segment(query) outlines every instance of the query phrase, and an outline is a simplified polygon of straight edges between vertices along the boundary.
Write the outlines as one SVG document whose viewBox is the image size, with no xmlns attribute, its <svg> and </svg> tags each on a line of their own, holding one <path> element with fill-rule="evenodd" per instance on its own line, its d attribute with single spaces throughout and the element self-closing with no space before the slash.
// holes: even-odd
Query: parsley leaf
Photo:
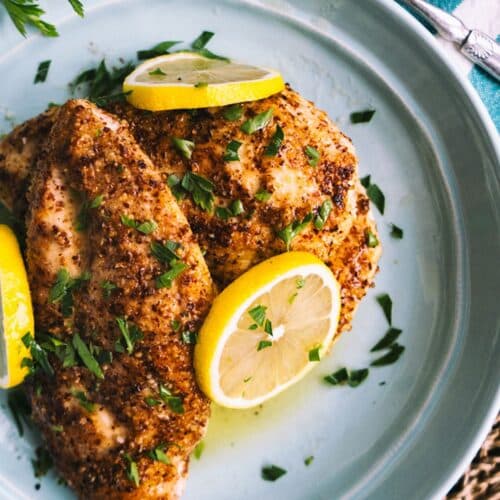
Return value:
<svg viewBox="0 0 500 500">
<path fill-rule="evenodd" d="M 324 377 L 324 380 L 332 385 L 339 385 L 343 384 L 347 382 L 349 378 L 349 376 L 348 372 L 346 368 L 342 368 L 331 374 Z"/>
<path fill-rule="evenodd" d="M 391 327 L 384 336 L 369 352 L 375 352 L 389 347 L 395 342 L 402 332 L 402 330 L 397 328 L 393 328 Z"/>
<path fill-rule="evenodd" d="M 160 69 L 159 67 L 154 70 L 149 72 L 149 75 L 154 76 L 165 76 L 166 74 L 165 72 Z"/>
<path fill-rule="evenodd" d="M 255 195 L 255 197 L 258 201 L 265 202 L 269 200 L 271 197 L 273 195 L 264 189 L 260 189 Z"/>
<path fill-rule="evenodd" d="M 348 385 L 353 388 L 354 388 L 358 386 L 368 377 L 369 372 L 370 371 L 367 368 L 356 370 L 352 370 L 349 372 L 349 376 Z"/>
<path fill-rule="evenodd" d="M 371 175 L 368 175 L 360 179 L 360 181 L 363 186 L 363 187 L 368 188 L 371 183 Z"/>
<path fill-rule="evenodd" d="M 307 466 L 308 466 L 313 462 L 314 458 L 315 457 L 311 455 L 311 456 L 306 457 L 304 460 L 304 464 Z"/>
<path fill-rule="evenodd" d="M 36 458 L 31 460 L 35 477 L 38 478 L 44 476 L 51 469 L 53 465 L 53 461 L 51 456 L 46 448 L 42 447 L 38 447 L 36 450 Z"/>
<path fill-rule="evenodd" d="M 215 213 L 219 218 L 226 219 L 240 215 L 245 211 L 243 204 L 240 200 L 234 200 L 229 207 L 216 207 Z"/>
<path fill-rule="evenodd" d="M 390 349 L 388 353 L 372 362 L 370 366 L 383 366 L 392 364 L 396 362 L 400 357 L 404 353 L 405 347 L 397 343 L 393 343 L 390 347 Z"/>
<path fill-rule="evenodd" d="M 184 176 L 180 184 L 184 191 L 191 193 L 193 200 L 199 207 L 208 212 L 212 211 L 213 207 L 214 199 L 213 191 L 214 187 L 213 183 L 207 179 L 195 173 L 188 171 Z"/>
<path fill-rule="evenodd" d="M 191 159 L 195 146 L 194 142 L 184 139 L 175 137 L 171 137 L 171 141 L 173 146 L 178 150 L 183 157 L 187 159 Z"/>
<path fill-rule="evenodd" d="M 180 414 L 184 414 L 184 409 L 183 405 L 182 398 L 178 396 L 174 396 L 170 390 L 162 384 L 160 384 L 159 389 L 159 393 L 160 397 L 170 408 L 174 413 Z"/>
<path fill-rule="evenodd" d="M 387 294 L 384 294 L 377 296 L 376 299 L 379 304 L 382 308 L 385 316 L 390 326 L 391 324 L 392 326 L 392 301 L 389 295 Z"/>
<path fill-rule="evenodd" d="M 21 0 L 2 0 L 2 3 L 16 28 L 25 38 L 27 34 L 26 26 L 30 25 L 37 29 L 42 35 L 50 37 L 56 37 L 59 35 L 54 25 L 48 23 L 40 18 L 46 13 L 38 4 L 33 1 Z"/>
<path fill-rule="evenodd" d="M 198 337 L 196 332 L 192 332 L 187 330 L 182 332 L 182 341 L 186 344 L 190 345 L 195 344 L 197 343 L 197 339 Z"/>
<path fill-rule="evenodd" d="M 322 204 L 319 210 L 318 214 L 314 219 L 314 224 L 315 228 L 319 230 L 323 229 L 323 228 L 327 221 L 333 207 L 331 200 L 325 200 Z"/>
<path fill-rule="evenodd" d="M 152 255 L 159 261 L 163 263 L 169 263 L 173 260 L 179 260 L 179 257 L 176 252 L 182 246 L 176 242 L 168 239 L 165 243 L 153 242 L 150 246 Z"/>
<path fill-rule="evenodd" d="M 205 443 L 204 441 L 200 441 L 195 447 L 193 453 L 193 455 L 198 461 L 201 457 L 205 447 Z"/>
<path fill-rule="evenodd" d="M 262 340 L 261 340 L 258 345 L 257 347 L 257 351 L 260 351 L 265 348 L 270 347 L 273 345 L 272 341 Z"/>
<path fill-rule="evenodd" d="M 142 60 L 148 59 L 162 55 L 168 54 L 170 48 L 177 44 L 182 43 L 179 41 L 163 41 L 154 46 L 150 49 L 145 50 L 141 50 L 137 52 L 137 59 Z"/>
<path fill-rule="evenodd" d="M 124 317 L 116 317 L 115 320 L 125 343 L 125 347 L 128 354 L 132 354 L 134 350 L 136 342 L 142 340 L 144 336 L 143 332 L 135 325 L 133 323 L 129 323 Z"/>
<path fill-rule="evenodd" d="M 310 214 L 306 215 L 302 221 L 298 220 L 294 221 L 281 230 L 277 232 L 277 235 L 286 245 L 287 252 L 290 250 L 290 245 L 293 239 L 301 232 L 306 229 L 307 225 L 312 221 L 313 215 L 311 212 Z"/>
<path fill-rule="evenodd" d="M 140 478 L 138 470 L 137 463 L 133 460 L 129 454 L 125 454 L 124 456 L 128 463 L 127 471 L 126 471 L 128 479 L 137 487 L 140 485 Z"/>
<path fill-rule="evenodd" d="M 371 109 L 366 109 L 368 110 L 357 111 L 359 112 L 354 112 L 350 114 L 350 119 L 351 123 L 355 124 L 367 122 L 371 121 L 371 120 L 374 115 L 376 111 Z"/>
<path fill-rule="evenodd" d="M 377 185 L 371 183 L 371 176 L 369 175 L 361 179 L 361 183 L 365 188 L 367 192 L 367 195 L 370 199 L 375 205 L 382 215 L 384 214 L 385 206 L 385 197 L 383 193 Z"/>
<path fill-rule="evenodd" d="M 143 234 L 148 235 L 155 231 L 158 227 L 156 222 L 154 220 L 150 220 L 142 222 L 137 221 L 131 218 L 124 214 L 120 218 L 121 222 L 126 226 L 135 229 Z"/>
<path fill-rule="evenodd" d="M 367 229 L 366 231 L 365 229 L 365 239 L 366 243 L 369 248 L 374 248 L 378 246 L 379 242 L 376 236 L 371 230 Z"/>
<path fill-rule="evenodd" d="M 244 122 L 241 126 L 240 129 L 247 134 L 252 134 L 259 130 L 263 129 L 268 125 L 272 118 L 273 114 L 273 108 L 269 108 L 267 111 L 260 113 Z"/>
<path fill-rule="evenodd" d="M 184 199 L 187 193 L 184 189 L 181 184 L 181 179 L 180 179 L 174 174 L 170 174 L 167 179 L 167 184 L 170 188 L 172 193 L 178 201 L 179 200 Z"/>
<path fill-rule="evenodd" d="M 104 298 L 108 298 L 112 296 L 113 291 L 117 289 L 119 287 L 112 282 L 107 280 L 100 282 L 100 285 L 103 291 L 103 296 Z"/>
<path fill-rule="evenodd" d="M 346 383 L 353 388 L 358 386 L 368 377 L 369 371 L 368 369 L 352 370 L 348 370 L 345 368 L 341 368 L 336 372 L 330 375 L 325 376 L 324 379 L 327 382 L 332 385 L 345 385 Z"/>
<path fill-rule="evenodd" d="M 225 162 L 235 161 L 239 161 L 240 159 L 238 153 L 238 151 L 242 143 L 238 141 L 234 140 L 233 140 L 227 145 L 226 150 L 223 158 Z"/>
<path fill-rule="evenodd" d="M 46 60 L 39 63 L 36 74 L 34 80 L 34 84 L 39 83 L 45 82 L 51 64 L 51 60 Z"/>
<path fill-rule="evenodd" d="M 162 444 L 159 445 L 153 449 L 147 452 L 147 454 L 152 460 L 161 462 L 162 463 L 167 465 L 170 464 L 170 460 L 166 453 L 166 445 Z"/>
<path fill-rule="evenodd" d="M 78 401 L 81 406 L 90 413 L 92 413 L 93 412 L 95 408 L 95 404 L 91 402 L 83 391 L 75 389 L 72 389 L 70 392 Z"/>
<path fill-rule="evenodd" d="M 81 231 L 87 229 L 88 226 L 89 212 L 91 209 L 95 209 L 102 205 L 104 198 L 103 194 L 96 196 L 92 201 L 85 200 L 82 204 L 78 215 L 76 221 L 75 227 L 77 231 Z"/>
<path fill-rule="evenodd" d="M 223 112 L 223 117 L 228 121 L 236 121 L 240 119 L 242 117 L 243 113 L 243 108 L 241 104 L 233 104 L 233 105 L 226 107 Z"/>
<path fill-rule="evenodd" d="M 208 31 L 204 31 L 192 42 L 191 47 L 196 50 L 203 49 L 207 44 L 213 37 L 215 33 Z"/>
<path fill-rule="evenodd" d="M 34 374 L 39 366 L 48 376 L 53 376 L 54 372 L 53 368 L 48 358 L 47 353 L 33 337 L 28 331 L 21 339 L 25 347 L 30 350 L 32 359 L 24 358 L 20 365 L 29 368 L 30 374 Z"/>
<path fill-rule="evenodd" d="M 263 327 L 266 317 L 267 306 L 257 305 L 256 306 L 249 310 L 248 313 L 253 320 L 254 320 L 257 325 Z"/>
<path fill-rule="evenodd" d="M 282 128 L 277 124 L 276 130 L 270 142 L 266 148 L 264 152 L 264 156 L 276 156 L 278 153 L 282 143 L 284 139 L 284 133 Z"/>
<path fill-rule="evenodd" d="M 270 466 L 263 467 L 261 473 L 262 478 L 267 481 L 275 481 L 287 473 L 288 472 L 284 469 L 278 466 L 274 465 L 270 465 Z"/>
<path fill-rule="evenodd" d="M 308 161 L 309 165 L 316 167 L 318 163 L 320 158 L 320 154 L 318 150 L 311 146 L 309 145 L 305 147 L 305 153 L 309 160 Z"/>
<path fill-rule="evenodd" d="M 77 15 L 81 17 L 84 17 L 84 8 L 82 2 L 79 0 L 68 0 L 71 6 Z"/>
<path fill-rule="evenodd" d="M 170 269 L 161 275 L 156 279 L 156 288 L 171 288 L 172 286 L 173 280 L 179 276 L 187 269 L 187 265 L 181 261 L 177 260 L 170 261 Z"/>
<path fill-rule="evenodd" d="M 23 437 L 24 431 L 23 421 L 28 427 L 31 422 L 30 418 L 31 412 L 31 406 L 23 389 L 17 388 L 8 391 L 7 399 L 9 408 L 14 418 L 18 430 L 19 436 Z"/>
<path fill-rule="evenodd" d="M 79 356 L 82 361 L 89 371 L 93 373 L 96 377 L 100 379 L 104 379 L 104 374 L 99 364 L 87 346 L 78 333 L 73 335 L 72 344 Z"/>
<path fill-rule="evenodd" d="M 309 349 L 308 358 L 310 362 L 316 362 L 320 361 L 320 352 L 321 346 L 317 346 L 310 350 Z"/>
<path fill-rule="evenodd" d="M 402 239 L 404 234 L 403 229 L 402 229 L 394 224 L 391 224 L 392 228 L 391 233 L 390 233 L 393 238 L 398 239 Z"/>
</svg>

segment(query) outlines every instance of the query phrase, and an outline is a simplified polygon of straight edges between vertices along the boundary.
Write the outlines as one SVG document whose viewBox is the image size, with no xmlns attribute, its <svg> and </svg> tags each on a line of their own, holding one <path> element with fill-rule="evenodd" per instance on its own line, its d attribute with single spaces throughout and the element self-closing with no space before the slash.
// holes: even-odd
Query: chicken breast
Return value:
<svg viewBox="0 0 500 500">
<path fill-rule="evenodd" d="M 37 335 L 37 341 L 51 345 L 50 366 L 38 362 L 29 386 L 34 421 L 41 429 L 59 471 L 81 499 L 138 499 L 149 498 L 178 499 L 183 491 L 190 453 L 205 433 L 209 415 L 209 402 L 200 392 L 195 381 L 192 365 L 192 346 L 186 343 L 187 333 L 198 330 L 214 297 L 213 284 L 200 250 L 185 218 L 157 170 L 132 137 L 126 124 L 88 102 L 75 100 L 64 105 L 58 112 L 48 140 L 39 158 L 28 195 L 27 262 L 38 331 L 50 336 Z"/>
</svg>

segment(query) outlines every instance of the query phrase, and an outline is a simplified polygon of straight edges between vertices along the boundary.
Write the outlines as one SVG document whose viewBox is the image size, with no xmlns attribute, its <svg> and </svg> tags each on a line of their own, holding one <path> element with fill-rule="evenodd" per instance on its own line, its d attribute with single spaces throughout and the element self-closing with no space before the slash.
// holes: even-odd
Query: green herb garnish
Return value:
<svg viewBox="0 0 500 500">
<path fill-rule="evenodd" d="M 374 110 L 367 109 L 362 111 L 354 112 L 350 114 L 350 119 L 351 123 L 355 124 L 369 122 L 372 118 L 376 111 Z"/>
<path fill-rule="evenodd" d="M 163 41 L 154 46 L 150 49 L 145 50 L 141 50 L 137 52 L 137 59 L 142 60 L 149 59 L 157 56 L 169 54 L 169 49 L 173 46 L 182 42 L 178 41 Z"/>
<path fill-rule="evenodd" d="M 331 374 L 324 377 L 324 380 L 332 385 L 339 385 L 343 384 L 347 382 L 349 378 L 349 374 L 346 368 L 342 368 L 337 371 Z"/>
<path fill-rule="evenodd" d="M 391 324 L 392 326 L 392 301 L 389 295 L 387 294 L 384 294 L 377 296 L 376 299 L 379 304 L 382 308 L 385 316 L 390 326 Z"/>
<path fill-rule="evenodd" d="M 403 229 L 402 229 L 394 224 L 391 224 L 392 229 L 391 230 L 391 237 L 395 238 L 396 239 L 402 239 L 404 234 Z"/>
<path fill-rule="evenodd" d="M 288 299 L 288 303 L 292 305 L 295 300 L 298 294 L 298 292 L 293 293 Z"/>
<path fill-rule="evenodd" d="M 140 483 L 140 479 L 137 464 L 131 457 L 129 454 L 125 454 L 124 456 L 128 463 L 128 466 L 126 471 L 128 479 L 137 487 L 138 487 Z"/>
<path fill-rule="evenodd" d="M 273 341 L 262 340 L 258 343 L 257 350 L 258 351 L 260 351 L 268 347 L 271 347 L 273 343 L 271 342 Z"/>
<path fill-rule="evenodd" d="M 296 288 L 299 289 L 303 288 L 305 285 L 305 279 L 303 278 L 298 278 L 296 281 Z"/>
<path fill-rule="evenodd" d="M 163 263 L 169 263 L 173 260 L 179 260 L 179 256 L 177 254 L 177 250 L 181 248 L 180 244 L 176 242 L 168 239 L 165 243 L 153 242 L 151 245 L 151 252 L 154 257 L 158 260 Z"/>
<path fill-rule="evenodd" d="M 346 368 L 342 368 L 338 370 L 338 371 L 324 377 L 325 381 L 332 385 L 343 385 L 347 384 L 351 387 L 356 387 L 360 385 L 367 377 L 369 373 L 369 369 L 351 370 L 347 370 Z"/>
<path fill-rule="evenodd" d="M 172 320 L 171 322 L 171 326 L 174 331 L 178 331 L 181 325 L 181 323 L 177 320 Z"/>
<path fill-rule="evenodd" d="M 331 200 L 325 200 L 322 204 L 320 208 L 318 213 L 314 219 L 314 224 L 315 228 L 319 230 L 323 229 L 323 228 L 327 221 L 333 207 Z"/>
<path fill-rule="evenodd" d="M 132 354 L 135 348 L 135 344 L 139 341 L 143 339 L 144 335 L 142 331 L 134 324 L 128 321 L 123 317 L 116 317 L 115 320 L 125 343 L 125 347 L 128 354 Z"/>
<path fill-rule="evenodd" d="M 255 195 L 255 197 L 258 201 L 265 202 L 269 200 L 271 198 L 272 194 L 267 191 L 263 189 L 260 189 Z"/>
<path fill-rule="evenodd" d="M 371 183 L 371 175 L 368 175 L 360 179 L 360 181 L 363 186 L 363 187 L 368 188 Z"/>
<path fill-rule="evenodd" d="M 216 207 L 215 213 L 219 218 L 226 219 L 237 216 L 245 212 L 244 207 L 241 200 L 234 200 L 229 207 Z"/>
<path fill-rule="evenodd" d="M 240 159 L 238 153 L 238 151 L 242 143 L 238 141 L 234 140 L 233 140 L 227 145 L 226 150 L 223 158 L 225 162 L 235 161 L 239 161 Z"/>
<path fill-rule="evenodd" d="M 53 461 L 51 456 L 46 448 L 42 447 L 38 447 L 36 450 L 36 458 L 31 460 L 35 477 L 39 478 L 47 474 L 47 472 L 51 469 L 53 465 Z"/>
<path fill-rule="evenodd" d="M 39 63 L 36 74 L 34 80 L 34 84 L 39 83 L 45 82 L 51 64 L 51 60 L 46 60 Z"/>
<path fill-rule="evenodd" d="M 27 367 L 30 374 L 34 374 L 37 370 L 39 368 L 49 376 L 53 376 L 54 372 L 53 368 L 48 358 L 47 353 L 28 331 L 21 339 L 24 345 L 31 352 L 32 359 L 24 358 L 21 363 L 21 367 Z"/>
<path fill-rule="evenodd" d="M 370 366 L 383 366 L 392 364 L 396 362 L 405 350 L 405 347 L 397 343 L 393 343 L 390 347 L 388 353 L 372 362 Z"/>
<path fill-rule="evenodd" d="M 310 362 L 316 362 L 320 361 L 320 352 L 321 346 L 317 346 L 310 350 L 309 349 L 308 358 Z"/>
<path fill-rule="evenodd" d="M 199 81 L 193 86 L 196 88 L 204 88 L 208 86 L 209 85 L 208 82 L 204 81 Z"/>
<path fill-rule="evenodd" d="M 90 413 L 92 413 L 93 412 L 95 408 L 95 404 L 91 402 L 83 391 L 75 389 L 72 389 L 70 392 L 78 401 L 80 405 L 81 406 Z"/>
<path fill-rule="evenodd" d="M 383 193 L 377 185 L 371 183 L 371 176 L 369 175 L 361 179 L 361 183 L 366 189 L 367 195 L 370 199 L 375 205 L 382 215 L 384 214 L 385 206 L 385 197 Z"/>
<path fill-rule="evenodd" d="M 182 341 L 186 344 L 191 344 L 193 345 L 197 343 L 197 339 L 198 337 L 196 332 L 187 331 L 183 331 L 181 337 L 182 337 Z"/>
<path fill-rule="evenodd" d="M 149 397 L 145 397 L 144 400 L 148 406 L 149 406 L 153 407 L 158 405 L 161 404 L 161 401 L 155 398 L 148 396 Z"/>
<path fill-rule="evenodd" d="M 167 179 L 167 184 L 170 188 L 172 193 L 178 201 L 179 200 L 184 199 L 186 195 L 187 192 L 182 188 L 181 181 L 175 174 L 170 174 Z"/>
<path fill-rule="evenodd" d="M 395 342 L 402 332 L 402 330 L 397 328 L 390 328 L 385 335 L 369 352 L 375 352 L 389 347 Z"/>
<path fill-rule="evenodd" d="M 276 156 L 278 153 L 282 143 L 284 139 L 284 133 L 282 128 L 277 124 L 276 130 L 270 142 L 266 148 L 264 152 L 264 156 Z"/>
<path fill-rule="evenodd" d="M 72 344 L 85 366 L 97 377 L 100 379 L 104 379 L 104 374 L 99 364 L 95 358 L 90 351 L 88 347 L 82 339 L 78 333 L 73 335 Z"/>
<path fill-rule="evenodd" d="M 9 16 L 17 29 L 23 36 L 27 37 L 27 26 L 32 26 L 39 31 L 43 36 L 54 37 L 59 36 L 55 26 L 46 22 L 41 17 L 46 13 L 38 4 L 33 1 L 19 0 L 1 0 Z"/>
<path fill-rule="evenodd" d="M 102 289 L 103 297 L 107 299 L 108 298 L 112 295 L 113 291 L 117 289 L 119 287 L 110 281 L 106 280 L 100 283 L 101 289 Z"/>
<path fill-rule="evenodd" d="M 357 387 L 358 386 L 368 377 L 369 372 L 370 371 L 366 368 L 362 369 L 356 370 L 351 370 L 349 373 L 348 385 L 353 388 Z"/>
<path fill-rule="evenodd" d="M 273 336 L 273 332 L 272 323 L 269 319 L 266 319 L 264 325 L 264 331 L 271 336 Z"/>
<path fill-rule="evenodd" d="M 183 157 L 187 159 L 191 159 L 195 146 L 194 142 L 182 138 L 172 137 L 171 141 L 173 145 L 180 153 Z"/>
<path fill-rule="evenodd" d="M 75 227 L 77 231 L 82 231 L 87 229 L 88 225 L 89 213 L 91 209 L 95 209 L 102 205 L 104 198 L 103 194 L 96 196 L 92 201 L 85 200 L 82 204 L 78 215 L 76 221 Z"/>
<path fill-rule="evenodd" d="M 305 153 L 308 158 L 308 162 L 310 166 L 316 167 L 317 166 L 320 159 L 320 155 L 319 151 L 315 148 L 309 145 L 304 148 Z"/>
<path fill-rule="evenodd" d="M 369 248 L 374 248 L 378 246 L 379 242 L 376 236 L 371 230 L 367 229 L 366 231 L 365 229 L 365 239 L 366 243 Z"/>
<path fill-rule="evenodd" d="M 267 306 L 257 305 L 256 306 L 249 310 L 248 313 L 253 320 L 254 320 L 257 325 L 263 327 L 265 322 L 266 316 Z"/>
<path fill-rule="evenodd" d="M 20 436 L 24 436 L 24 428 L 23 423 L 30 427 L 31 422 L 30 418 L 31 412 L 31 406 L 23 389 L 17 388 L 7 392 L 7 400 L 9 408 L 12 414 Z"/>
<path fill-rule="evenodd" d="M 170 460 L 166 453 L 166 445 L 162 444 L 147 452 L 147 454 L 152 460 L 161 462 L 162 463 L 167 465 L 170 464 Z"/>
<path fill-rule="evenodd" d="M 223 116 L 224 118 L 229 121 L 236 121 L 240 119 L 242 117 L 243 113 L 243 109 L 241 105 L 242 104 L 234 104 L 225 108 L 224 107 Z"/>
<path fill-rule="evenodd" d="M 311 213 L 306 215 L 302 221 L 296 220 L 291 223 L 281 230 L 277 232 L 277 236 L 286 244 L 287 251 L 289 251 L 292 240 L 301 232 L 306 228 L 313 218 L 313 214 Z"/>
<path fill-rule="evenodd" d="M 51 428 L 52 431 L 58 433 L 60 433 L 64 431 L 64 430 L 63 426 L 59 425 L 52 425 Z"/>
<path fill-rule="evenodd" d="M 214 187 L 213 183 L 207 179 L 199 175 L 192 172 L 186 172 L 180 183 L 180 187 L 186 192 L 191 193 L 194 203 L 204 210 L 210 212 L 213 208 L 214 197 L 213 193 Z"/>
<path fill-rule="evenodd" d="M 156 279 L 156 287 L 160 289 L 161 288 L 171 288 L 174 280 L 179 276 L 187 269 L 187 265 L 181 261 L 175 260 L 170 263 L 170 269 L 161 275 Z"/>
<path fill-rule="evenodd" d="M 311 455 L 311 456 L 306 457 L 304 460 L 304 464 L 307 466 L 308 466 L 313 462 L 314 458 L 315 457 Z"/>
<path fill-rule="evenodd" d="M 264 480 L 269 481 L 275 481 L 287 473 L 288 472 L 284 469 L 280 467 L 275 465 L 270 465 L 272 466 L 267 466 L 262 468 L 261 475 Z"/>
<path fill-rule="evenodd" d="M 174 413 L 180 414 L 184 414 L 184 408 L 182 398 L 178 396 L 174 396 L 170 390 L 166 387 L 160 383 L 159 389 L 159 393 L 160 397 L 170 408 Z"/>
<path fill-rule="evenodd" d="M 73 302 L 73 291 L 77 289 L 86 281 L 90 280 L 90 273 L 85 272 L 80 276 L 76 278 L 71 278 L 68 271 L 64 268 L 61 268 L 57 273 L 55 282 L 49 292 L 49 298 L 48 296 L 49 303 L 61 303 L 61 312 L 64 318 L 70 316 L 72 312 Z"/>
<path fill-rule="evenodd" d="M 205 47 L 210 40 L 211 40 L 214 35 L 214 32 L 204 31 L 192 42 L 191 47 L 195 53 L 197 53 L 207 58 L 220 60 L 229 61 L 229 59 L 225 57 L 215 54 L 210 51 Z"/>
<path fill-rule="evenodd" d="M 158 227 L 157 223 L 153 220 L 149 220 L 141 222 L 135 220 L 131 218 L 124 214 L 120 218 L 121 222 L 126 226 L 135 229 L 143 234 L 148 235 L 155 231 Z"/>
<path fill-rule="evenodd" d="M 159 67 L 154 70 L 149 72 L 149 75 L 152 76 L 164 76 L 167 74 Z"/>
<path fill-rule="evenodd" d="M 193 452 L 193 456 L 198 460 L 200 459 L 205 448 L 205 443 L 204 441 L 200 441 L 195 447 Z"/>
<path fill-rule="evenodd" d="M 240 129 L 247 134 L 252 134 L 259 130 L 263 129 L 268 125 L 272 118 L 273 112 L 273 108 L 269 108 L 267 111 L 260 113 L 244 122 L 241 126 Z"/>
</svg>

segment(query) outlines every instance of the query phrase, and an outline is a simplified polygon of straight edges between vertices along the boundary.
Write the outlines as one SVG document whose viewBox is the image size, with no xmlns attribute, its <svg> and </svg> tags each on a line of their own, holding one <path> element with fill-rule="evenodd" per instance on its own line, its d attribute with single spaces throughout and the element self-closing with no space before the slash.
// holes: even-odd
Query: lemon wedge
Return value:
<svg viewBox="0 0 500 500">
<path fill-rule="evenodd" d="M 34 333 L 34 324 L 31 300 L 27 277 L 23 261 L 17 240 L 13 232 L 8 226 L 0 225 L 0 387 L 5 388 L 14 387 L 23 381 L 27 373 L 27 368 L 21 366 L 22 359 L 26 357 L 31 358 L 30 354 L 21 339 L 27 332 Z"/>
<path fill-rule="evenodd" d="M 328 350 L 332 342 L 338 324 L 340 309 L 340 288 L 329 268 L 312 254 L 301 252 L 289 252 L 269 259 L 252 268 L 232 283 L 216 298 L 200 331 L 194 354 L 194 365 L 200 387 L 212 400 L 222 406 L 243 409 L 258 405 L 279 393 L 302 378 Z"/>
<path fill-rule="evenodd" d="M 279 72 L 270 69 L 224 60 L 208 58 L 195 53 L 179 52 L 150 59 L 137 67 L 124 81 L 123 91 L 129 93 L 127 100 L 135 107 L 152 111 L 214 107 L 262 99 L 283 90 L 284 82 Z"/>
</svg>

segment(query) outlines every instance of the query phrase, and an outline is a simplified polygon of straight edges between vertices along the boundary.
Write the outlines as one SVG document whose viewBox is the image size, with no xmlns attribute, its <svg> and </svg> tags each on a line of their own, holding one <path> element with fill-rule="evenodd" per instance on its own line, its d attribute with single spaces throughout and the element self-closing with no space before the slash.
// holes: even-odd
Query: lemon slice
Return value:
<svg viewBox="0 0 500 500">
<path fill-rule="evenodd" d="M 27 277 L 21 253 L 15 236 L 8 226 L 0 225 L 0 387 L 5 388 L 13 387 L 22 382 L 27 373 L 27 368 L 21 367 L 22 358 L 31 356 L 21 339 L 27 332 L 34 333 L 34 324 L 31 300 Z"/>
<path fill-rule="evenodd" d="M 207 58 L 196 53 L 180 52 L 150 59 L 139 66 L 124 80 L 123 92 L 131 92 L 126 98 L 135 107 L 152 111 L 214 107 L 262 99 L 283 90 L 284 82 L 280 74 L 273 70 L 225 60 Z"/>
<path fill-rule="evenodd" d="M 212 400 L 223 406 L 234 408 L 248 408 L 262 403 L 301 379 L 329 349 L 338 324 L 340 308 L 340 288 L 329 268 L 321 261 L 311 254 L 303 252 L 288 252 L 265 261 L 249 270 L 226 288 L 215 300 L 205 322 L 200 331 L 194 354 L 194 365 L 200 387 Z"/>
</svg>

